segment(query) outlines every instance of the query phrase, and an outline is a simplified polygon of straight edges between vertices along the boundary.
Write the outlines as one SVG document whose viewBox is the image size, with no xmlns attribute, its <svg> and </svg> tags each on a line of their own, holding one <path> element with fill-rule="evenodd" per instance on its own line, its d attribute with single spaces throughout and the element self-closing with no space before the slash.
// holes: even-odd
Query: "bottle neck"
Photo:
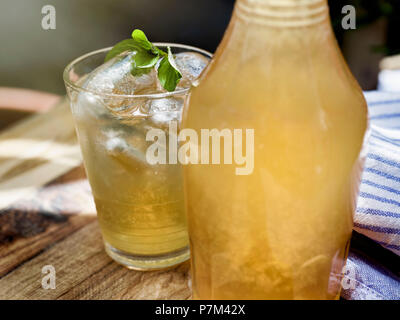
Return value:
<svg viewBox="0 0 400 320">
<path fill-rule="evenodd" d="M 325 21 L 329 21 L 329 12 L 327 0 L 237 0 L 234 13 L 238 19 L 248 22 L 277 28 L 304 27 L 322 23 Z"/>
</svg>

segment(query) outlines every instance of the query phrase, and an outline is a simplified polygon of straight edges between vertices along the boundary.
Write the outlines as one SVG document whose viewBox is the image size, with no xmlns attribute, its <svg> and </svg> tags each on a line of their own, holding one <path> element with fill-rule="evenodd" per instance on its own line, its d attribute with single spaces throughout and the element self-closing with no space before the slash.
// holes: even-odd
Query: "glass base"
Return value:
<svg viewBox="0 0 400 320">
<path fill-rule="evenodd" d="M 189 259 L 190 255 L 190 250 L 188 246 L 180 250 L 165 254 L 159 255 L 135 255 L 124 252 L 117 249 L 110 245 L 109 243 L 105 242 L 105 249 L 107 253 L 113 260 L 122 265 L 130 269 L 141 271 L 150 271 L 163 269 L 167 268 L 172 267 L 185 261 Z"/>
</svg>

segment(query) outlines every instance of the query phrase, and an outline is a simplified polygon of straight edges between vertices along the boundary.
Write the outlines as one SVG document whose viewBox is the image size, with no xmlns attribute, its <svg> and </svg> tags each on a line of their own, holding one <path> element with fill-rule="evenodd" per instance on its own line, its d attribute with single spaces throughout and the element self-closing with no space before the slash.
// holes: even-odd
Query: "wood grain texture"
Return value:
<svg viewBox="0 0 400 320">
<path fill-rule="evenodd" d="M 112 261 L 104 251 L 101 235 L 96 221 L 87 225 L 63 240 L 57 243 L 48 250 L 25 263 L 17 269 L 0 279 L 0 299 L 172 299 L 186 299 L 190 297 L 190 291 L 188 283 L 188 267 L 187 263 L 170 270 L 144 273 L 126 269 Z M 43 289 L 41 283 L 43 275 L 41 272 L 42 266 L 53 265 L 56 271 L 56 289 Z"/>
<path fill-rule="evenodd" d="M 30 237 L 21 237 L 16 238 L 11 242 L 3 242 L 0 246 L 0 278 L 5 275 L 13 271 L 27 261 L 42 253 L 44 251 L 59 241 L 65 238 L 88 223 L 93 221 L 93 217 L 77 215 L 69 218 L 64 222 L 57 224 L 52 224 L 46 227 L 42 226 L 42 228 L 46 228 L 42 232 Z"/>
</svg>

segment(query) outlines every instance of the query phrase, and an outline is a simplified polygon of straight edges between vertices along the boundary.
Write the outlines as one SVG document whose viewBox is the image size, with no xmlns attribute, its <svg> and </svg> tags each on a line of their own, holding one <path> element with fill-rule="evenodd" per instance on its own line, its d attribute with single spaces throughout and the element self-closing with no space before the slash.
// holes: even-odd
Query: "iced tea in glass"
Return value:
<svg viewBox="0 0 400 320">
<path fill-rule="evenodd" d="M 65 70 L 64 76 L 86 169 L 96 205 L 98 217 L 107 253 L 116 261 L 130 268 L 142 270 L 158 269 L 174 265 L 190 258 L 183 197 L 182 172 L 180 163 L 148 163 L 147 152 L 154 141 L 148 137 L 151 132 L 165 133 L 167 155 L 172 147 L 169 129 L 172 123 L 179 126 L 183 106 L 187 97 L 191 83 L 208 63 L 209 54 L 199 49 L 182 45 L 154 44 L 161 48 L 169 46 L 175 55 L 176 63 L 182 70 L 183 78 L 174 92 L 167 92 L 160 86 L 155 70 L 135 78 L 130 72 L 131 64 L 130 57 L 131 53 L 127 52 L 103 64 L 106 55 L 110 48 L 90 53 L 72 62 Z"/>
</svg>

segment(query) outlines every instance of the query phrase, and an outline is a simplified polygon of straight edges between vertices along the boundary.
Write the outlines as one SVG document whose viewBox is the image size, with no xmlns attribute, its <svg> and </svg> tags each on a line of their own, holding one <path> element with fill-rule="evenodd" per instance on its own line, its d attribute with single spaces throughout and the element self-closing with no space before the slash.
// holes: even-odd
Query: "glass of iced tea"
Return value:
<svg viewBox="0 0 400 320">
<path fill-rule="evenodd" d="M 174 92 L 166 92 L 159 83 L 156 68 L 147 74 L 131 75 L 131 52 L 124 53 L 104 63 L 105 56 L 111 48 L 102 49 L 85 55 L 71 62 L 64 71 L 64 78 L 83 155 L 86 172 L 91 186 L 97 210 L 98 217 L 107 253 L 116 261 L 130 268 L 140 270 L 151 270 L 169 267 L 189 259 L 189 251 L 187 230 L 183 199 L 182 170 L 181 165 L 175 161 L 149 161 L 149 149 L 158 149 L 153 154 L 161 153 L 169 157 L 177 150 L 176 139 L 170 138 L 177 133 L 170 129 L 179 127 L 183 107 L 192 83 L 206 66 L 211 55 L 203 50 L 183 45 L 156 43 L 157 47 L 164 49 L 169 46 L 175 56 L 175 61 L 183 76 Z M 154 146 L 157 142 L 154 137 L 164 134 L 166 143 Z"/>
</svg>

